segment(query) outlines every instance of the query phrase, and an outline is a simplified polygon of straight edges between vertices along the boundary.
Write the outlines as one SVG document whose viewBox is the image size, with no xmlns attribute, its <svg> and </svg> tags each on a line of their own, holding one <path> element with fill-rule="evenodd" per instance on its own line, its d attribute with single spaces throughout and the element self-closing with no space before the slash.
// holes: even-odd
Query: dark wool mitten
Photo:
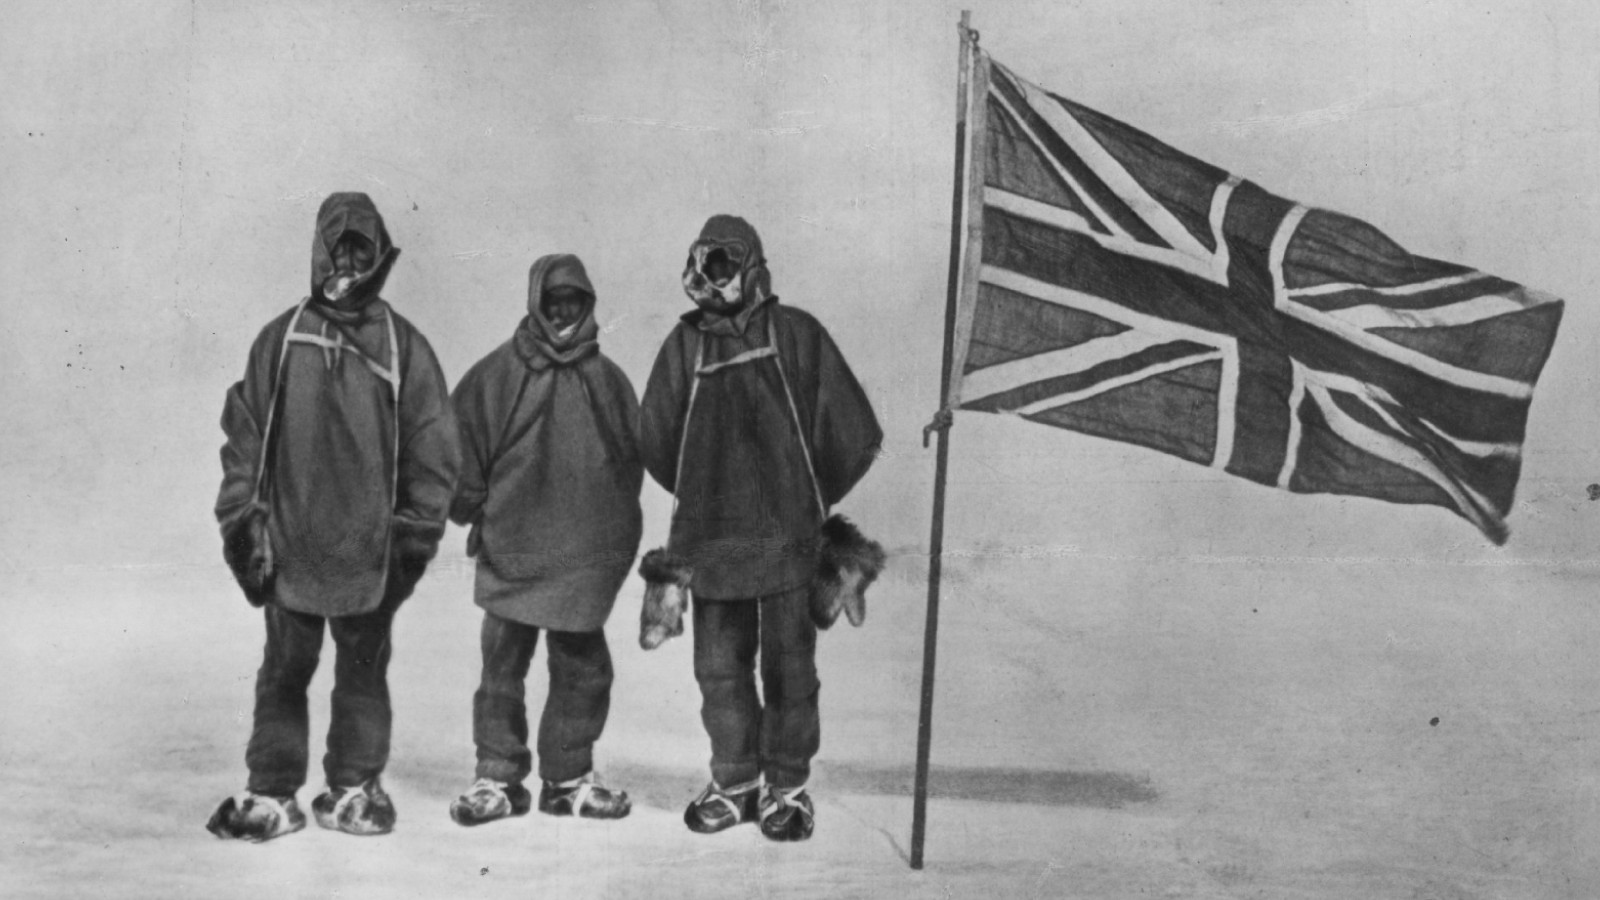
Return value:
<svg viewBox="0 0 1600 900">
<path fill-rule="evenodd" d="M 265 510 L 254 508 L 241 515 L 224 535 L 224 558 L 248 601 L 253 607 L 261 607 L 267 602 L 274 574 L 274 557 Z"/>
<path fill-rule="evenodd" d="M 819 560 L 817 573 L 812 585 L 810 611 L 813 622 L 820 629 L 826 630 L 833 625 L 842 610 L 854 627 L 862 626 L 866 615 L 865 592 L 881 573 L 887 556 L 880 544 L 866 538 L 847 518 L 834 514 L 823 524 L 819 538 Z"/>
<path fill-rule="evenodd" d="M 410 596 L 437 550 L 438 543 L 443 531 L 443 525 L 417 523 L 397 517 L 393 520 L 391 556 L 391 592 L 403 599 Z"/>
<path fill-rule="evenodd" d="M 683 634 L 683 616 L 687 608 L 693 571 L 687 560 L 668 554 L 663 547 L 648 552 L 641 561 L 638 574 L 647 582 L 641 612 L 640 646 L 647 650 L 655 649 L 669 638 Z"/>
</svg>

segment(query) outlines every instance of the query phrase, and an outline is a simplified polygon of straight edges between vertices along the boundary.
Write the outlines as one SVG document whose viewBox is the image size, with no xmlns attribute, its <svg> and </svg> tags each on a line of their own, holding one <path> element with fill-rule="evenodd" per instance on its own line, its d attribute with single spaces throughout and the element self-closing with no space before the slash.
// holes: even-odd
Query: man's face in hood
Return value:
<svg viewBox="0 0 1600 900">
<path fill-rule="evenodd" d="M 743 273 L 749 250 L 742 242 L 721 242 L 699 241 L 691 249 L 684 275 L 685 291 L 698 305 L 719 312 L 728 312 L 741 306 L 744 300 Z"/>
<path fill-rule="evenodd" d="M 337 241 L 330 254 L 334 271 L 322 284 L 323 296 L 336 303 L 351 291 L 360 277 L 370 272 L 376 264 L 376 252 L 370 240 L 355 232 L 347 231 Z"/>
<path fill-rule="evenodd" d="M 716 287 L 724 287 L 741 273 L 742 266 L 742 260 L 734 258 L 736 254 L 729 253 L 727 248 L 721 247 L 715 247 L 706 255 L 703 271 Z"/>
<path fill-rule="evenodd" d="M 770 295 L 770 279 L 759 236 L 749 223 L 735 216 L 717 215 L 708 219 L 698 238 L 691 246 L 682 281 L 686 295 L 704 310 L 728 316 L 748 305 L 759 305 Z"/>
<path fill-rule="evenodd" d="M 313 239 L 311 288 L 313 296 L 341 308 L 358 308 L 379 294 L 389 269 L 399 252 L 392 244 L 377 209 L 366 194 L 348 192 L 329 195 L 318 211 L 316 231 Z"/>
<path fill-rule="evenodd" d="M 543 291 L 541 302 L 541 311 L 549 322 L 560 332 L 565 332 L 574 326 L 582 319 L 589 302 L 589 296 L 579 288 L 572 286 L 560 286 Z"/>
<path fill-rule="evenodd" d="M 594 321 L 595 293 L 581 260 L 573 254 L 553 254 L 539 258 L 530 269 L 527 307 L 529 315 L 527 322 L 536 337 L 559 349 L 594 340 L 597 328 Z"/>
</svg>

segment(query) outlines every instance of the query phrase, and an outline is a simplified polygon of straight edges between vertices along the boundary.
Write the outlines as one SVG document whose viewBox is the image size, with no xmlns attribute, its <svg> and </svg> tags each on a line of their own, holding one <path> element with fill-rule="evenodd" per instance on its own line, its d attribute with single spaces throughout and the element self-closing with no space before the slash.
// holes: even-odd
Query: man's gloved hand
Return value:
<svg viewBox="0 0 1600 900">
<path fill-rule="evenodd" d="M 267 515 L 264 509 L 252 508 L 237 519 L 224 535 L 224 558 L 250 604 L 255 607 L 261 607 L 269 600 L 275 572 L 274 554 L 267 526 Z"/>
<path fill-rule="evenodd" d="M 391 531 L 390 576 L 390 594 L 402 600 L 410 595 L 436 553 L 439 540 L 442 535 L 442 525 L 420 524 L 397 516 L 393 521 Z"/>
</svg>

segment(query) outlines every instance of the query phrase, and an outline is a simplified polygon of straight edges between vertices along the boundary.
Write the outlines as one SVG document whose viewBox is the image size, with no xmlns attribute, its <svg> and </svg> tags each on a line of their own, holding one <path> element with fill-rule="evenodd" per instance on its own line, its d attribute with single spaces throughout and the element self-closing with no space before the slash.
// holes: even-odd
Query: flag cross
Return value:
<svg viewBox="0 0 1600 900">
<path fill-rule="evenodd" d="M 1364 222 L 1286 200 L 1111 119 L 1042 90 L 990 60 L 987 97 L 973 108 L 972 178 L 981 185 L 980 231 L 962 264 L 976 267 L 975 290 L 963 299 L 950 395 L 958 408 L 1015 414 L 1039 422 L 1151 447 L 1261 483 L 1298 492 L 1337 492 L 1450 507 L 1500 541 L 1520 468 L 1520 444 L 1533 387 L 1559 320 L 1561 304 L 1552 297 L 1464 267 L 1412 255 Z"/>
<path fill-rule="evenodd" d="M 1363 221 L 1286 200 L 1110 118 L 1030 84 L 988 57 L 962 12 L 950 266 L 941 383 L 942 406 L 922 435 L 937 434 L 922 675 L 909 864 L 922 869 L 926 830 L 950 429 L 955 409 L 1008 413 L 1030 420 L 1157 449 L 1263 484 L 1298 492 L 1330 492 L 1450 507 L 1500 543 L 1517 482 L 1528 409 L 1563 313 L 1561 300 L 1469 268 L 1414 255 Z"/>
</svg>

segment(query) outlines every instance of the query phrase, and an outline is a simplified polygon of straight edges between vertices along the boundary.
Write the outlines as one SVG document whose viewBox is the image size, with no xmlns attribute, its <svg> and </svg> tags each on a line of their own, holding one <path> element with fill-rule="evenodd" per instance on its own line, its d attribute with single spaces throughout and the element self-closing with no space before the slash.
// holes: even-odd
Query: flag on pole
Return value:
<svg viewBox="0 0 1600 900">
<path fill-rule="evenodd" d="M 1256 482 L 1297 492 L 1359 495 L 1397 503 L 1429 503 L 1455 510 L 1500 544 L 1517 482 L 1529 404 L 1562 315 L 1561 300 L 1471 268 L 1414 255 L 1362 220 L 1287 200 L 1094 110 L 1045 91 L 976 50 L 967 113 L 966 224 L 945 408 L 1011 413 L 1033 421 L 1152 448 Z"/>
</svg>

